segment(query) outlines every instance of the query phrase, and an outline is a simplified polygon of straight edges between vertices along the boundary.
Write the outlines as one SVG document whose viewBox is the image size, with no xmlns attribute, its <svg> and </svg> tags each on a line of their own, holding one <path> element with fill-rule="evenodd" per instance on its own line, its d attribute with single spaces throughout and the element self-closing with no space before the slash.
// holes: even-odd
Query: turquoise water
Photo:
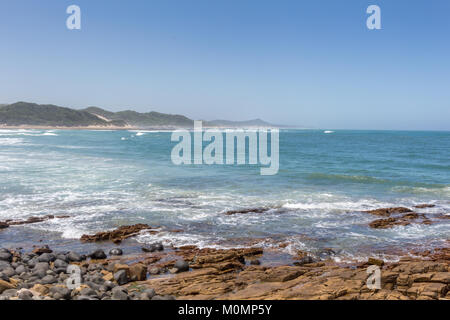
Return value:
<svg viewBox="0 0 450 320">
<path fill-rule="evenodd" d="M 260 176 L 259 165 L 236 166 L 216 165 L 177 166 L 171 163 L 170 154 L 175 142 L 171 142 L 169 132 L 142 131 L 0 130 L 0 220 L 17 219 L 47 214 L 70 215 L 69 219 L 57 219 L 42 223 L 25 226 L 24 230 L 40 232 L 53 239 L 76 239 L 85 233 L 92 233 L 125 224 L 144 223 L 161 226 L 161 233 L 154 235 L 141 235 L 136 239 L 141 242 L 162 241 L 167 244 L 180 245 L 194 244 L 199 246 L 232 247 L 250 244 L 276 248 L 281 241 L 290 245 L 282 250 L 290 254 L 301 248 L 317 253 L 324 248 L 333 248 L 340 257 L 361 258 L 372 252 L 383 252 L 389 249 L 438 246 L 450 238 L 450 224 L 445 219 L 432 225 L 409 225 L 386 230 L 372 230 L 366 225 L 375 218 L 360 211 L 391 206 L 412 206 L 423 203 L 433 203 L 436 207 L 417 210 L 433 217 L 450 212 L 450 132 L 338 131 L 326 133 L 322 130 L 280 130 L 280 170 L 276 176 Z M 228 210 L 269 206 L 269 212 L 228 216 L 223 213 Z M 0 231 L 0 241 L 11 243 L 21 240 L 16 231 Z M 179 228 L 184 232 L 170 232 Z"/>
</svg>

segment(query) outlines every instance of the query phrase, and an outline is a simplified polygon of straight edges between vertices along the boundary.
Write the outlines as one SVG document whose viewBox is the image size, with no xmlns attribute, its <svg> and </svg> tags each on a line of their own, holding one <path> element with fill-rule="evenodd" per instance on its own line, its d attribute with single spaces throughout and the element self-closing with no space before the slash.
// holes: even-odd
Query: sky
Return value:
<svg viewBox="0 0 450 320">
<path fill-rule="evenodd" d="M 54 104 L 74 108 L 97 106 L 113 111 L 128 109 L 182 114 L 195 119 L 211 120 L 215 119 L 244 120 L 260 118 L 272 123 L 329 129 L 446 130 L 450 130 L 450 0 L 391 1 L 371 0 L 307 0 L 133 0 L 129 1 L 101 0 L 0 0 L 0 103 L 23 101 Z M 66 28 L 67 7 L 74 4 L 81 8 L 81 30 L 70 30 Z M 368 6 L 374 4 L 381 8 L 381 30 L 369 30 L 366 25 Z"/>
</svg>

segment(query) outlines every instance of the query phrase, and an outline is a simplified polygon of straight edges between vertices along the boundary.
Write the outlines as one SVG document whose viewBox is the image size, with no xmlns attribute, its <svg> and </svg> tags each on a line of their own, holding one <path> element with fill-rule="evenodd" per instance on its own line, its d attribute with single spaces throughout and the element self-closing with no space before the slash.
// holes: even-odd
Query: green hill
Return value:
<svg viewBox="0 0 450 320">
<path fill-rule="evenodd" d="M 91 126 L 102 127 L 129 127 L 142 128 L 169 127 L 173 128 L 178 127 L 193 127 L 193 120 L 181 115 L 154 112 L 140 113 L 135 111 L 129 110 L 117 112 L 112 112 L 96 107 L 90 107 L 82 110 L 78 110 L 52 105 L 41 105 L 33 103 L 21 102 L 7 105 L 0 105 L 0 126 L 37 126 L 60 127 L 87 127 Z M 229 127 L 238 127 L 271 126 L 267 122 L 258 119 L 247 121 L 234 121 L 220 120 L 208 122 L 204 122 L 204 126 L 212 127 L 216 126 Z"/>
<path fill-rule="evenodd" d="M 141 127 L 167 126 L 182 127 L 193 127 L 193 120 L 181 115 L 177 115 L 167 114 L 156 112 L 140 113 L 135 111 L 129 110 L 117 112 L 112 112 L 96 107 L 90 107 L 82 110 L 105 118 L 111 120 L 122 120 L 132 126 Z"/>
<path fill-rule="evenodd" d="M 44 126 L 79 127 L 92 126 L 124 126 L 127 124 L 123 121 L 116 121 L 112 122 L 106 121 L 86 111 L 82 111 L 51 105 L 39 105 L 34 103 L 18 102 L 13 104 L 1 106 L 0 109 L 0 125 L 15 126 L 27 125 Z"/>
</svg>

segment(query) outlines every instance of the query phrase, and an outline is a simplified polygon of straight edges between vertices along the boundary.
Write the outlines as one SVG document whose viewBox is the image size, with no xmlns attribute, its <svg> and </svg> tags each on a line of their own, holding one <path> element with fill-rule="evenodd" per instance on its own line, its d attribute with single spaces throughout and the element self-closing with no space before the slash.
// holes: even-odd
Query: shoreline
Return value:
<svg viewBox="0 0 450 320">
<path fill-rule="evenodd" d="M 450 300 L 450 247 L 445 247 L 429 251 L 417 252 L 417 258 L 403 257 L 397 262 L 387 263 L 381 259 L 369 258 L 366 262 L 343 267 L 331 260 L 314 261 L 304 256 L 298 263 L 274 266 L 261 265 L 260 259 L 265 251 L 261 248 L 215 249 L 200 249 L 194 246 L 185 246 L 169 250 L 159 243 L 146 245 L 146 253 L 124 255 L 121 246 L 117 245 L 106 254 L 102 249 L 93 250 L 87 255 L 74 252 L 54 251 L 48 246 L 36 246 L 32 252 L 0 248 L 0 300 L 206 300 L 270 300 L 303 300 L 376 300 L 380 299 L 397 300 Z M 375 266 L 381 270 L 380 288 L 367 287 L 369 266 Z M 78 268 L 82 279 L 74 289 L 67 284 L 69 264 Z"/>
</svg>

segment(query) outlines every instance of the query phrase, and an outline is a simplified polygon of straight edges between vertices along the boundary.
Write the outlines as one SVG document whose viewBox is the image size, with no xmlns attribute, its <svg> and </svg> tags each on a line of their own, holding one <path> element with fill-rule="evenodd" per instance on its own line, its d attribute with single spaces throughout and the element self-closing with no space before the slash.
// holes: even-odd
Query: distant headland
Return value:
<svg viewBox="0 0 450 320">
<path fill-rule="evenodd" d="M 117 112 L 113 112 L 97 107 L 90 107 L 80 110 L 48 104 L 43 105 L 34 103 L 24 102 L 18 102 L 11 104 L 0 104 L 0 128 L 28 128 L 45 129 L 49 128 L 68 129 L 140 129 L 157 128 L 162 129 L 189 128 L 193 127 L 194 120 L 182 115 L 170 114 L 155 112 L 140 113 L 132 110 L 128 110 Z M 208 127 L 280 127 L 258 119 L 245 121 L 231 121 L 225 120 L 205 121 L 203 126 Z"/>
</svg>

